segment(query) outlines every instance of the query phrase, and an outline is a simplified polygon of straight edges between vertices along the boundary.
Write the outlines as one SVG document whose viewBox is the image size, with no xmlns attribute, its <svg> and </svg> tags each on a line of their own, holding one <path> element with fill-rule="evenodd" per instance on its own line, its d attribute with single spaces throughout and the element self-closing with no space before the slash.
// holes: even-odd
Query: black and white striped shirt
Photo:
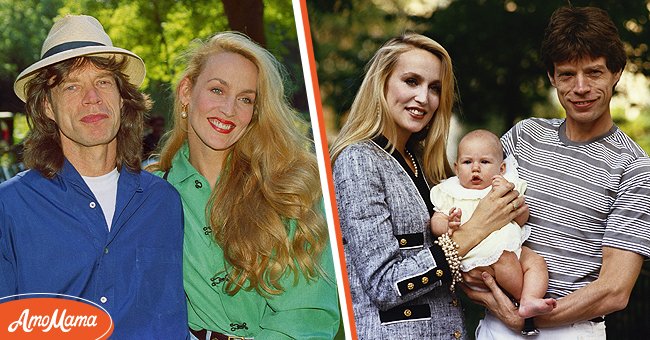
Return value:
<svg viewBox="0 0 650 340">
<path fill-rule="evenodd" d="M 643 150 L 615 125 L 606 134 L 591 141 L 580 143 L 572 142 L 566 137 L 564 119 L 532 119 L 521 121 L 501 138 L 506 155 L 513 154 L 518 162 L 520 177 L 528 182 L 526 201 L 530 208 L 530 219 L 531 235 L 526 244 L 545 258 L 549 271 L 549 281 L 548 296 L 556 298 L 563 297 L 584 286 L 598 278 L 602 260 L 602 247 L 610 247 L 628 250 L 648 258 L 650 254 L 650 160 Z"/>
</svg>

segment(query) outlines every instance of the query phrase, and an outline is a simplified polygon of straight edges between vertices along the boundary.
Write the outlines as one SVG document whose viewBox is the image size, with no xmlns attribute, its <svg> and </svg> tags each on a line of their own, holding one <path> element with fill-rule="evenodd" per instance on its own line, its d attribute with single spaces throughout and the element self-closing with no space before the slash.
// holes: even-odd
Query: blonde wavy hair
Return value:
<svg viewBox="0 0 650 340">
<path fill-rule="evenodd" d="M 322 195 L 316 158 L 310 150 L 311 141 L 298 131 L 308 131 L 295 110 L 290 107 L 284 93 L 284 69 L 272 54 L 242 34 L 233 32 L 222 32 L 205 41 L 196 40 L 187 55 L 187 65 L 181 79 L 187 78 L 193 86 L 208 58 L 216 53 L 229 52 L 240 54 L 255 64 L 258 71 L 257 94 L 254 114 L 246 132 L 233 146 L 226 157 L 228 161 L 221 172 L 219 182 L 212 192 L 206 211 L 216 242 L 223 248 L 224 256 L 229 264 L 226 291 L 233 296 L 241 289 L 256 290 L 261 294 L 279 294 L 285 290 L 279 280 L 291 271 L 295 285 L 302 274 L 308 281 L 324 275 L 319 262 L 328 241 L 327 226 L 320 208 Z M 175 91 L 173 129 L 168 133 L 161 151 L 160 160 L 153 170 L 169 171 L 173 157 L 187 140 L 187 120 L 180 117 L 181 105 L 178 85 Z M 290 222 L 295 224 L 295 233 L 289 226 Z"/>
<path fill-rule="evenodd" d="M 332 164 L 346 146 L 365 140 L 369 140 L 383 133 L 393 146 L 396 133 L 395 121 L 391 118 L 386 98 L 386 83 L 394 69 L 400 56 L 405 52 L 415 49 L 421 49 L 432 53 L 441 60 L 441 84 L 440 103 L 431 121 L 424 130 L 411 136 L 408 142 L 414 144 L 416 156 L 423 161 L 423 171 L 429 183 L 436 184 L 441 180 L 450 176 L 452 172 L 446 154 L 446 146 L 453 106 L 456 100 L 457 91 L 451 58 L 446 50 L 437 42 L 423 35 L 412 33 L 405 33 L 386 42 L 374 55 L 366 66 L 366 74 L 351 107 L 347 120 L 330 149 Z"/>
</svg>

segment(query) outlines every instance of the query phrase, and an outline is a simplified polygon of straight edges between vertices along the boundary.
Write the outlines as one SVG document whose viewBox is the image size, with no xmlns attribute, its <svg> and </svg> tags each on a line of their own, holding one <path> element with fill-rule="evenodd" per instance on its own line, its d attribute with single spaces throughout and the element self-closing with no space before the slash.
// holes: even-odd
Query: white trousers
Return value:
<svg viewBox="0 0 650 340">
<path fill-rule="evenodd" d="M 540 332 L 538 335 L 529 337 L 523 336 L 518 332 L 513 331 L 506 326 L 497 318 L 488 312 L 486 312 L 486 317 L 480 321 L 475 334 L 477 340 L 508 340 L 512 339 L 545 340 L 602 340 L 606 339 L 605 322 L 596 323 L 589 321 L 584 321 L 565 326 L 549 328 L 539 328 Z"/>
</svg>

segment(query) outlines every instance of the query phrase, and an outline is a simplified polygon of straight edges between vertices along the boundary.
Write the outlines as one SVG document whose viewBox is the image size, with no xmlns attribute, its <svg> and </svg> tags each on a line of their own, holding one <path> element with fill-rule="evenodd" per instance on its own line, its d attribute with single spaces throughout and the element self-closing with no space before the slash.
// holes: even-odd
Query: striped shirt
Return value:
<svg viewBox="0 0 650 340">
<path fill-rule="evenodd" d="M 526 245 L 545 258 L 549 272 L 548 296 L 555 298 L 563 297 L 597 279 L 600 271 L 603 246 L 629 250 L 648 258 L 650 254 L 650 160 L 643 150 L 615 125 L 606 134 L 588 142 L 571 142 L 566 136 L 564 119 L 539 119 L 533 118 L 519 122 L 501 138 L 505 153 L 514 155 L 518 163 L 520 177 L 528 182 L 526 201 L 529 205 L 531 234 Z"/>
</svg>

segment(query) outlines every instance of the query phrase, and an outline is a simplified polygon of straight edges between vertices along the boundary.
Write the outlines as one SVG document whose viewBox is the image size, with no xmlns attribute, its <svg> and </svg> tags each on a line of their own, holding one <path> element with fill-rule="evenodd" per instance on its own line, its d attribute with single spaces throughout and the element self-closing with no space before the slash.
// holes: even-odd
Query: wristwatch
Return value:
<svg viewBox="0 0 650 340">
<path fill-rule="evenodd" d="M 524 321 L 524 326 L 522 330 L 521 331 L 522 336 L 534 336 L 539 334 L 540 332 L 536 327 L 534 321 L 534 317 L 529 317 L 531 318 L 526 318 Z"/>
</svg>

